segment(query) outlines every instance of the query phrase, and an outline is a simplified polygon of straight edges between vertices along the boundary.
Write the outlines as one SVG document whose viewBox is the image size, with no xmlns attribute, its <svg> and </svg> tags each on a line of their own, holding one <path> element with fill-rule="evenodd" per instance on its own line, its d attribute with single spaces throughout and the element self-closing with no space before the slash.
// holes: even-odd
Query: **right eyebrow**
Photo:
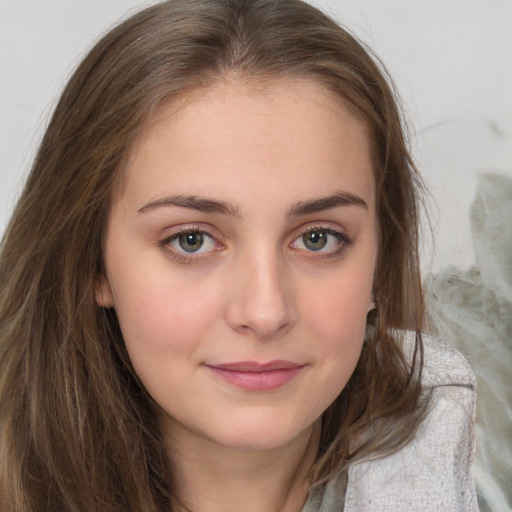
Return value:
<svg viewBox="0 0 512 512">
<path fill-rule="evenodd" d="M 241 217 L 240 208 L 236 205 L 232 203 L 190 195 L 178 195 L 174 196 L 169 196 L 154 200 L 147 203 L 137 211 L 140 213 L 146 213 L 162 207 L 167 207 L 174 206 L 192 209 L 205 213 L 218 213 L 233 216 L 239 218 Z"/>
</svg>

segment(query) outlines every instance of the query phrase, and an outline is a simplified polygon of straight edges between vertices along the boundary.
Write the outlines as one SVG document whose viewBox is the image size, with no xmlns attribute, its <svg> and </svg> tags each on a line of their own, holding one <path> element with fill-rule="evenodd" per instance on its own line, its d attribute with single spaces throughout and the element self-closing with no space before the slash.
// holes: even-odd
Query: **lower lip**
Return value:
<svg viewBox="0 0 512 512">
<path fill-rule="evenodd" d="M 290 381 L 299 374 L 302 367 L 297 367 L 254 372 L 234 370 L 228 370 L 220 368 L 207 366 L 215 375 L 228 382 L 238 387 L 250 390 L 270 390 L 279 388 Z"/>
</svg>

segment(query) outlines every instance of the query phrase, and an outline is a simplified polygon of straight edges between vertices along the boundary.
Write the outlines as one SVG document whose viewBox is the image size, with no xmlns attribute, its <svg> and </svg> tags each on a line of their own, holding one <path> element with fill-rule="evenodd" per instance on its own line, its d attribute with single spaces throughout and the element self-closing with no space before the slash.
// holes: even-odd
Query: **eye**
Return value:
<svg viewBox="0 0 512 512">
<path fill-rule="evenodd" d="M 211 252 L 217 247 L 216 241 L 206 232 L 199 230 L 188 230 L 186 231 L 182 231 L 162 241 L 162 245 L 167 247 L 177 253 L 184 255 L 201 254 Z"/>
<path fill-rule="evenodd" d="M 331 255 L 336 254 L 342 250 L 350 241 L 346 235 L 331 229 L 323 228 L 311 228 L 304 232 L 296 239 L 292 242 L 291 246 L 295 249 Z"/>
</svg>

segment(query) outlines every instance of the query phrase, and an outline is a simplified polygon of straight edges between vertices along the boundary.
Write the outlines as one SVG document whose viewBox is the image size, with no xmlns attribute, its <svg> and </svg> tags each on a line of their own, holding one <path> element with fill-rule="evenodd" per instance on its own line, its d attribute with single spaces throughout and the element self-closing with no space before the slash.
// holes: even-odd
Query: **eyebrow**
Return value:
<svg viewBox="0 0 512 512">
<path fill-rule="evenodd" d="M 138 210 L 138 213 L 145 213 L 161 207 L 175 206 L 185 208 L 193 209 L 205 213 L 219 213 L 234 216 L 238 218 L 241 216 L 239 207 L 229 202 L 218 201 L 213 199 L 199 197 L 192 195 L 177 195 L 175 196 L 170 196 L 151 201 Z"/>
<path fill-rule="evenodd" d="M 299 201 L 293 204 L 287 213 L 287 217 L 304 215 L 314 213 L 341 206 L 359 206 L 368 211 L 368 205 L 362 198 L 354 194 L 347 192 L 339 192 L 330 196 L 304 201 Z"/>
<path fill-rule="evenodd" d="M 137 213 L 145 213 L 163 207 L 174 206 L 196 210 L 205 213 L 218 213 L 233 216 L 237 218 L 241 218 L 241 211 L 240 207 L 233 203 L 195 196 L 195 195 L 178 195 L 166 197 L 149 202 L 139 209 Z M 368 205 L 362 198 L 354 194 L 347 192 L 341 192 L 328 196 L 315 199 L 295 202 L 286 212 L 286 217 L 292 217 L 310 214 L 341 206 L 358 206 L 368 210 Z"/>
</svg>

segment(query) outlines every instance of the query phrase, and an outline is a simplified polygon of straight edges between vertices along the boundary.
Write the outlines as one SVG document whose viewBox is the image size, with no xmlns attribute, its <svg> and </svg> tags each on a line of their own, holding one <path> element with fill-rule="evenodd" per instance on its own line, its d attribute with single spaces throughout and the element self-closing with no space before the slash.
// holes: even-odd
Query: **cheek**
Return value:
<svg viewBox="0 0 512 512">
<path fill-rule="evenodd" d="M 316 345 L 316 355 L 323 366 L 322 379 L 322 384 L 325 388 L 330 400 L 334 400 L 352 375 L 360 355 L 365 335 L 367 314 L 372 292 L 373 272 L 369 271 L 364 273 L 346 272 L 327 282 L 323 286 L 316 289 L 315 293 L 304 294 L 303 311 L 308 311 L 307 315 Z"/>
<path fill-rule="evenodd" d="M 301 294 L 304 299 L 303 311 L 310 311 L 309 316 L 314 319 L 318 326 L 322 326 L 327 331 L 342 333 L 354 330 L 364 332 L 368 310 L 372 300 L 373 271 L 364 273 L 352 272 L 344 272 L 340 276 L 335 275 L 325 281 L 322 286 L 311 288 L 309 292 L 305 291 Z"/>
<path fill-rule="evenodd" d="M 116 275 L 114 281 L 121 284 L 116 290 L 116 310 L 126 346 L 135 369 L 141 369 L 159 360 L 179 360 L 181 356 L 192 354 L 220 316 L 221 307 L 218 294 L 212 288 L 195 283 L 183 282 L 175 276 L 166 276 L 166 272 L 153 268 L 151 272 L 126 275 Z"/>
</svg>

